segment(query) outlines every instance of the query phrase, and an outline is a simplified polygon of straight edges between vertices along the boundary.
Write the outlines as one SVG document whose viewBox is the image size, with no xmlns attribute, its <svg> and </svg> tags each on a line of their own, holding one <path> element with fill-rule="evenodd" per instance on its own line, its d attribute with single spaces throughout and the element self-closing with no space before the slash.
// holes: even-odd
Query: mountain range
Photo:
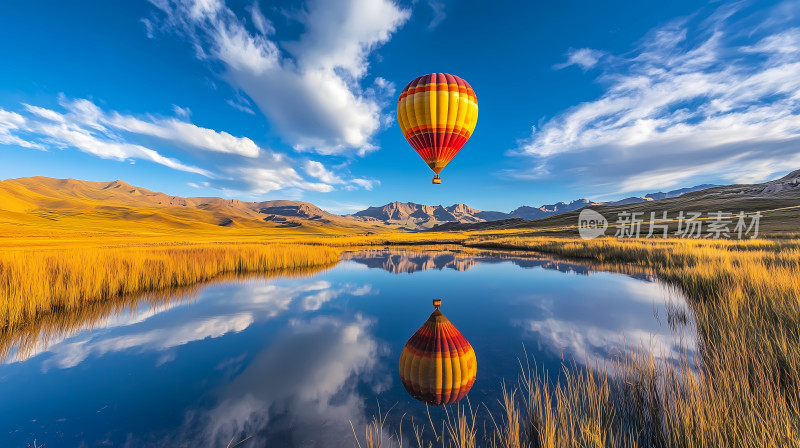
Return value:
<svg viewBox="0 0 800 448">
<path fill-rule="evenodd" d="M 419 204 L 411 202 L 394 202 L 378 207 L 370 207 L 346 217 L 367 222 L 380 222 L 387 225 L 396 225 L 409 228 L 430 228 L 439 224 L 452 222 L 463 223 L 477 223 L 511 219 L 521 219 L 526 220 L 539 219 L 576 210 L 588 206 L 603 206 L 626 205 L 654 201 L 669 198 L 675 198 L 687 193 L 717 187 L 717 185 L 704 184 L 693 187 L 663 192 L 652 193 L 639 197 L 629 197 L 618 201 L 602 202 L 594 202 L 587 199 L 578 199 L 568 203 L 560 202 L 553 204 L 543 205 L 539 207 L 521 206 L 509 213 L 494 211 L 483 211 L 475 209 L 465 204 L 456 204 L 449 206 L 439 205 L 435 206 Z"/>
<path fill-rule="evenodd" d="M 205 229 L 213 233 L 222 228 L 243 229 L 299 227 L 303 232 L 328 233 L 347 228 L 349 233 L 367 233 L 388 229 L 421 230 L 435 228 L 439 230 L 457 230 L 525 225 L 529 222 L 549 222 L 557 216 L 570 216 L 586 206 L 611 210 L 620 209 L 644 209 L 655 202 L 674 209 L 679 204 L 701 205 L 709 210 L 727 204 L 762 205 L 772 207 L 788 207 L 793 210 L 800 205 L 800 169 L 781 179 L 761 184 L 720 186 L 704 185 L 608 202 L 594 202 L 584 199 L 534 207 L 522 206 L 509 213 L 478 210 L 464 204 L 430 206 L 408 202 L 394 202 L 378 207 L 371 207 L 350 215 L 338 215 L 327 212 L 308 202 L 283 200 L 252 202 L 214 197 L 178 197 L 133 186 L 123 181 L 99 182 L 41 177 L 20 178 L 0 181 L 0 223 L 14 224 L 16 229 L 24 229 L 26 225 L 45 222 L 64 228 L 104 229 L 122 232 L 125 225 L 156 229 Z"/>
</svg>

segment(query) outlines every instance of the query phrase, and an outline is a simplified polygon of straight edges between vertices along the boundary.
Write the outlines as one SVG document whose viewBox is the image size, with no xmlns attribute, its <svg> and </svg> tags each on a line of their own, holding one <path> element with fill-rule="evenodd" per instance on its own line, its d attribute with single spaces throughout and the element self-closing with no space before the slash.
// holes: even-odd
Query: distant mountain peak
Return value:
<svg viewBox="0 0 800 448">
<path fill-rule="evenodd" d="M 553 204 L 547 204 L 536 207 L 523 205 L 509 213 L 494 211 L 481 211 L 463 203 L 457 203 L 447 207 L 395 201 L 382 206 L 373 206 L 348 216 L 365 221 L 381 221 L 387 224 L 397 224 L 414 228 L 421 227 L 426 228 L 438 225 L 442 223 L 478 223 L 498 220 L 519 218 L 527 220 L 544 218 L 550 216 L 576 210 L 591 205 L 625 205 L 646 202 L 679 196 L 686 193 L 713 187 L 716 185 L 706 184 L 667 192 L 651 193 L 641 197 L 631 197 L 611 202 L 594 202 L 585 198 L 576 199 L 569 202 L 560 201 Z"/>
<path fill-rule="evenodd" d="M 501 212 L 484 212 L 477 210 L 462 203 L 458 203 L 451 206 L 417 204 L 412 202 L 401 202 L 395 201 L 382 206 L 368 208 L 350 215 L 351 217 L 365 221 L 382 221 L 387 224 L 395 224 L 412 228 L 423 227 L 431 227 L 442 222 L 483 222 L 487 220 L 502 219 Z"/>
<path fill-rule="evenodd" d="M 800 170 L 796 170 L 779 179 L 767 183 L 766 187 L 759 193 L 763 194 L 773 194 L 797 190 L 795 189 L 800 189 Z"/>
<path fill-rule="evenodd" d="M 786 181 L 800 178 L 800 169 L 793 171 L 788 174 L 782 178 L 781 178 L 776 181 Z"/>
<path fill-rule="evenodd" d="M 445 208 L 448 212 L 452 213 L 465 214 L 474 214 L 480 212 L 480 210 L 475 209 L 467 205 L 462 203 L 458 203 Z"/>
</svg>

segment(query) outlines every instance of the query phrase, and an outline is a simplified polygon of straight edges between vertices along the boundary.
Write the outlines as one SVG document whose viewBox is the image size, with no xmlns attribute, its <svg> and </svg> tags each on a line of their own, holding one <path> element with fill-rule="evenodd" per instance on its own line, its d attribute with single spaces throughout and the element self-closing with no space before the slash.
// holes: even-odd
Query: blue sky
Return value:
<svg viewBox="0 0 800 448">
<path fill-rule="evenodd" d="M 800 168 L 800 1 L 702 2 L 692 1 L 651 2 L 647 1 L 491 2 L 448 0 L 360 0 L 256 1 L 190 0 L 35 2 L 12 0 L 0 7 L 0 179 L 39 175 L 101 181 L 121 179 L 135 185 L 180 196 L 218 196 L 257 200 L 286 198 L 306 200 L 339 214 L 396 200 L 445 205 L 462 202 L 483 210 L 500 210 L 580 198 L 605 200 L 706 183 L 760 182 Z M 394 118 L 398 93 L 412 78 L 432 72 L 449 72 L 465 78 L 477 92 L 480 114 L 473 137 L 442 173 L 443 185 L 430 185 L 431 172 L 405 141 Z"/>
</svg>

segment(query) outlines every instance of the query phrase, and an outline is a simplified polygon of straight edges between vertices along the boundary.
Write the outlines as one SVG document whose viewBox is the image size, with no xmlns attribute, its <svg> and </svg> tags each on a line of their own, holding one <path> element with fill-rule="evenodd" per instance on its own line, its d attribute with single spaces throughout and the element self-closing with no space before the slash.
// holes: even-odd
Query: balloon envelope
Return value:
<svg viewBox="0 0 800 448">
<path fill-rule="evenodd" d="M 424 324 L 407 342 L 401 354 L 399 362 L 399 370 L 401 382 L 412 397 L 431 405 L 452 404 L 464 398 L 475 382 L 477 364 L 474 350 L 466 339 L 439 310 L 437 305 L 435 310 Z"/>
<path fill-rule="evenodd" d="M 475 129 L 478 113 L 477 97 L 469 84 L 459 77 L 441 72 L 417 77 L 405 87 L 399 97 L 397 111 L 398 122 L 405 138 L 437 176 L 459 151 L 470 137 Z"/>
</svg>

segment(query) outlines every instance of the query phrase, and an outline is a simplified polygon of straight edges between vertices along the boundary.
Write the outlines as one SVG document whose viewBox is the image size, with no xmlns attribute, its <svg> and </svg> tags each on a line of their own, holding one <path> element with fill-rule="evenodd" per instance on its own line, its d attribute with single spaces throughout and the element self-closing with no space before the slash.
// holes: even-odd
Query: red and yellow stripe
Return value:
<svg viewBox="0 0 800 448">
<path fill-rule="evenodd" d="M 474 131 L 478 115 L 477 97 L 469 84 L 457 76 L 441 73 L 435 73 L 418 77 L 407 85 L 401 93 L 398 101 L 397 116 L 403 134 L 417 153 L 421 156 L 437 175 L 461 149 Z"/>
<path fill-rule="evenodd" d="M 400 356 L 399 365 L 400 379 L 407 391 L 416 399 L 432 405 L 441 405 L 454 403 L 464 398 L 475 382 L 477 363 L 474 351 L 470 344 L 440 311 L 436 309 L 421 328 L 408 340 Z"/>
</svg>

